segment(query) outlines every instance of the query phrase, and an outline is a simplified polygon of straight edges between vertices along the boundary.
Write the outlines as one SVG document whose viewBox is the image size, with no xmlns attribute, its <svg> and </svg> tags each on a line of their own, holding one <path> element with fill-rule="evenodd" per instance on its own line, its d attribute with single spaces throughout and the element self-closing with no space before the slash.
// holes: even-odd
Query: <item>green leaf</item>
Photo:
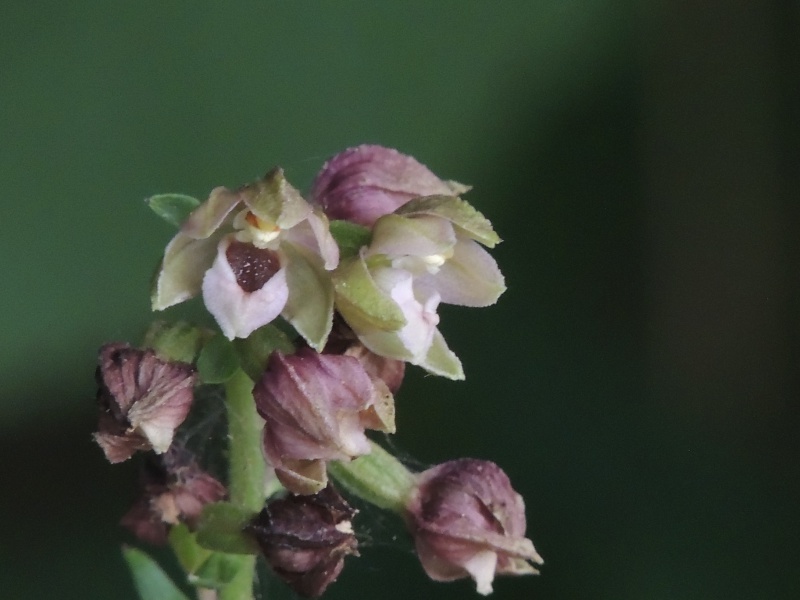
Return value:
<svg viewBox="0 0 800 600">
<path fill-rule="evenodd" d="M 357 255 L 361 247 L 369 245 L 371 240 L 371 232 L 369 228 L 344 220 L 334 220 L 330 222 L 330 231 L 340 250 L 340 261 Z"/>
<path fill-rule="evenodd" d="M 185 524 L 181 523 L 174 526 L 170 529 L 169 536 L 169 542 L 180 564 L 185 571 L 190 574 L 195 573 L 209 558 L 213 553 L 212 551 L 202 547 L 197 543 L 195 534 L 191 532 Z"/>
<path fill-rule="evenodd" d="M 245 338 L 238 338 L 232 341 L 242 368 L 253 381 L 258 381 L 263 373 L 270 355 L 273 351 L 278 350 L 286 354 L 292 354 L 295 349 L 291 341 L 285 333 L 273 325 L 269 324 L 258 329 Z"/>
<path fill-rule="evenodd" d="M 166 360 L 193 363 L 207 335 L 202 329 L 182 321 L 175 323 L 171 323 L 159 320 L 152 323 L 145 334 L 142 345 L 154 349 L 161 358 Z"/>
<path fill-rule="evenodd" d="M 236 576 L 243 567 L 243 555 L 234 555 L 214 552 L 199 545 L 196 539 L 196 534 L 192 533 L 185 524 L 179 524 L 170 529 L 169 542 L 186 574 L 188 582 L 197 587 L 219 589 L 229 584 Z"/>
<path fill-rule="evenodd" d="M 204 345 L 197 360 L 197 366 L 198 372 L 203 382 L 213 384 L 225 382 L 233 376 L 240 365 L 233 344 L 222 335 L 218 333 Z"/>
<path fill-rule="evenodd" d="M 340 264 L 333 275 L 334 288 L 336 293 L 336 307 L 351 327 L 363 331 L 374 329 L 385 331 L 397 331 L 407 323 L 400 308 L 394 300 L 379 288 L 369 272 L 369 268 L 363 258 L 359 256 Z"/>
<path fill-rule="evenodd" d="M 412 200 L 396 210 L 395 214 L 407 216 L 420 215 L 430 215 L 444 218 L 452 222 L 454 226 L 461 230 L 470 237 L 490 248 L 502 241 L 493 229 L 489 220 L 467 202 L 459 197 L 451 196 L 428 196 Z"/>
<path fill-rule="evenodd" d="M 200 205 L 200 201 L 190 196 L 181 194 L 162 194 L 152 196 L 146 199 L 148 206 L 160 217 L 176 227 L 180 227 L 192 211 Z"/>
<path fill-rule="evenodd" d="M 220 502 L 206 505 L 203 510 L 198 526 L 196 536 L 197 542 L 205 548 L 215 551 L 234 554 L 254 554 L 258 552 L 258 547 L 252 539 L 243 533 L 244 528 L 254 516 L 253 512 L 228 502 Z"/>
<path fill-rule="evenodd" d="M 123 554 L 134 580 L 134 584 L 141 600 L 190 600 L 180 590 L 155 561 L 143 551 L 130 547 L 124 547 Z"/>
<path fill-rule="evenodd" d="M 282 247 L 288 258 L 288 265 L 286 271 L 287 285 L 289 289 L 289 296 L 282 315 L 315 350 L 322 351 L 332 327 L 334 300 L 334 292 L 329 273 L 324 269 L 321 259 L 300 248 L 285 242 Z"/>
</svg>

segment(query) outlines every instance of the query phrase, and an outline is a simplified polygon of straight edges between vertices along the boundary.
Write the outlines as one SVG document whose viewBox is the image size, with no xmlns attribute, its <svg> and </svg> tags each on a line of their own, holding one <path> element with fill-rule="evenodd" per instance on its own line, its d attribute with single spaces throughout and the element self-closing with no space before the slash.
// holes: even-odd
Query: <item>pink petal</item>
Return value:
<svg viewBox="0 0 800 600">
<path fill-rule="evenodd" d="M 281 268 L 258 290 L 251 292 L 244 291 L 237 281 L 237 276 L 231 267 L 226 255 L 226 251 L 233 238 L 229 236 L 220 242 L 216 258 L 211 268 L 206 272 L 202 285 L 203 296 L 206 307 L 216 320 L 225 336 L 231 339 L 238 337 L 244 338 L 260 327 L 273 321 L 283 309 L 288 299 L 288 290 L 285 269 Z"/>
</svg>

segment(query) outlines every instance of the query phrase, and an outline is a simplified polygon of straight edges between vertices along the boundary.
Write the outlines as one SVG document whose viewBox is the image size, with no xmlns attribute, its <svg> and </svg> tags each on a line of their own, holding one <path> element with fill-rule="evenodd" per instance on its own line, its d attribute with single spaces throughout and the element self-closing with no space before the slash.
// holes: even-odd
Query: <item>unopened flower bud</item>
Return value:
<svg viewBox="0 0 800 600">
<path fill-rule="evenodd" d="M 139 538 L 152 544 L 162 544 L 166 541 L 169 526 L 185 522 L 191 529 L 195 526 L 205 505 L 225 499 L 227 492 L 225 488 L 220 482 L 200 468 L 190 453 L 182 447 L 173 446 L 167 453 L 159 457 L 151 456 L 146 462 L 142 471 L 141 482 L 143 492 L 140 498 L 123 518 L 121 524 L 133 532 Z"/>
<path fill-rule="evenodd" d="M 293 355 L 284 355 L 277 351 L 271 355 L 265 372 L 253 391 L 258 411 L 266 421 L 263 438 L 265 455 L 274 468 L 281 483 L 294 493 L 309 494 L 320 491 L 327 484 L 326 461 L 351 459 L 370 452 L 370 444 L 363 431 L 368 428 L 394 433 L 394 401 L 386 386 L 377 385 L 356 357 L 340 355 L 319 354 L 308 348 L 303 348 Z"/>
<path fill-rule="evenodd" d="M 256 539 L 269 565 L 294 591 L 303 596 L 315 598 L 320 596 L 331 583 L 336 580 L 343 567 L 345 556 L 350 555 L 358 556 L 356 539 L 352 529 L 351 520 L 357 512 L 338 493 L 333 486 L 329 485 L 317 494 L 304 496 L 290 495 L 284 498 L 271 501 L 245 530 Z"/>
<path fill-rule="evenodd" d="M 450 181 L 442 181 L 426 167 L 410 156 L 402 154 L 396 150 L 376 145 L 360 145 L 346 150 L 332 157 L 324 164 L 314 183 L 312 194 L 313 200 L 321 206 L 329 218 L 347 220 L 370 227 L 380 216 L 391 213 L 413 198 L 432 195 L 443 195 L 454 196 L 469 190 L 467 186 Z"/>
<path fill-rule="evenodd" d="M 525 538 L 526 523 L 523 498 L 514 491 L 506 474 L 495 463 L 472 459 L 462 459 L 444 463 L 419 474 L 417 487 L 408 501 L 406 519 L 415 541 L 416 549 L 423 567 L 431 578 L 438 581 L 447 581 L 469 576 L 475 580 L 478 592 L 485 595 L 492 592 L 492 582 L 495 574 L 535 574 L 539 572 L 529 563 L 543 564 L 530 539 Z"/>
<path fill-rule="evenodd" d="M 196 374 L 192 366 L 186 363 L 160 360 L 153 351 L 137 349 L 121 343 L 112 343 L 101 347 L 96 377 L 99 387 L 97 398 L 100 409 L 98 432 L 93 436 L 111 463 L 126 461 L 135 451 L 152 449 L 159 454 L 166 452 L 171 445 L 175 429 L 185 420 L 193 400 L 193 390 Z"/>
</svg>

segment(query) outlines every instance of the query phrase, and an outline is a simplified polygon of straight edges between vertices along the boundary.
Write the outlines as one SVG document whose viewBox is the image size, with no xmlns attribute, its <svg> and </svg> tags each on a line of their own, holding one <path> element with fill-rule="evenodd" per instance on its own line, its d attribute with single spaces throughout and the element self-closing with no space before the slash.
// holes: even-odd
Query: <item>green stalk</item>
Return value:
<svg viewBox="0 0 800 600">
<path fill-rule="evenodd" d="M 372 448 L 371 453 L 349 462 L 332 461 L 328 465 L 328 472 L 349 492 L 378 507 L 403 515 L 408 499 L 416 486 L 416 478 L 401 462 L 377 444 L 371 442 Z"/>
<path fill-rule="evenodd" d="M 253 382 L 240 368 L 225 384 L 228 425 L 229 451 L 229 493 L 231 502 L 255 513 L 263 508 L 266 469 L 261 448 L 261 440 L 263 421 L 256 411 L 255 404 L 252 394 Z M 253 585 L 255 574 L 255 556 L 241 555 L 236 558 L 242 562 L 237 575 L 232 582 L 220 591 L 220 600 L 253 600 Z"/>
</svg>

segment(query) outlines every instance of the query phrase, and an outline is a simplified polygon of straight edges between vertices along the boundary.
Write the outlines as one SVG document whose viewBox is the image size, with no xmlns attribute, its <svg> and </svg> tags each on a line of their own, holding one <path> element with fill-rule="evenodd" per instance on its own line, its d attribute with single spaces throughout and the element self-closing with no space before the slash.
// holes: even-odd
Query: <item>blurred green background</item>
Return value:
<svg viewBox="0 0 800 600">
<path fill-rule="evenodd" d="M 134 496 L 136 465 L 108 466 L 92 442 L 95 349 L 108 340 L 137 340 L 149 318 L 148 281 L 172 230 L 145 209 L 143 197 L 172 190 L 203 198 L 213 186 L 249 182 L 277 163 L 305 190 L 326 157 L 358 142 L 380 143 L 414 155 L 438 174 L 474 185 L 468 198 L 491 218 L 505 241 L 495 252 L 510 287 L 495 308 L 443 310 L 443 331 L 466 365 L 467 382 L 455 383 L 413 374 L 399 397 L 397 446 L 426 465 L 461 455 L 492 459 L 504 467 L 527 502 L 529 534 L 546 560 L 542 577 L 498 580 L 494 598 L 708 599 L 800 597 L 798 440 L 800 376 L 800 244 L 800 5 L 760 0 L 666 4 L 594 0 L 355 2 L 32 2 L 4 2 L 0 31 L 0 182 L 3 193 L 0 436 L 0 587 L 3 599 L 135 598 L 118 550 L 128 536 L 116 524 Z M 427 581 L 406 543 L 382 540 L 376 524 L 360 560 L 351 560 L 327 598 L 475 598 L 471 583 L 436 584 Z"/>
</svg>

